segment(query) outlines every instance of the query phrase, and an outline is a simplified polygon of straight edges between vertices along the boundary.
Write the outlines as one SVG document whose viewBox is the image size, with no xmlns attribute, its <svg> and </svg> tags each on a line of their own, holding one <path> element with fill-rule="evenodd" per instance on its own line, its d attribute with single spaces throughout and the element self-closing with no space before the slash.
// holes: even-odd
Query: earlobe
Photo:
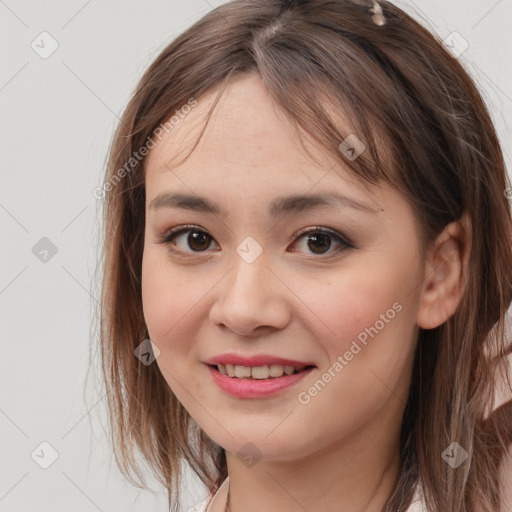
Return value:
<svg viewBox="0 0 512 512">
<path fill-rule="evenodd" d="M 456 311 L 462 298 L 465 287 L 471 242 L 470 217 L 466 214 L 459 221 L 448 224 L 433 244 L 426 258 L 425 264 L 424 281 L 420 298 L 417 319 L 418 326 L 424 329 L 432 329 L 441 325 L 449 319 Z"/>
</svg>

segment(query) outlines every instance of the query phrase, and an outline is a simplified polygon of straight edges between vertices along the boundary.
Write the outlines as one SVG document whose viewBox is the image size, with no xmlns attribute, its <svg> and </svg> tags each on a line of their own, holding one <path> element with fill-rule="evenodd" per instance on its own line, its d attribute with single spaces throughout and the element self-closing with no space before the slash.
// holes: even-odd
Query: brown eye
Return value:
<svg viewBox="0 0 512 512">
<path fill-rule="evenodd" d="M 296 233 L 296 244 L 300 245 L 301 242 L 305 247 L 304 251 L 297 251 L 295 248 L 293 252 L 307 252 L 320 255 L 326 254 L 330 256 L 338 253 L 341 251 L 356 248 L 353 244 L 345 239 L 339 233 L 319 227 Z M 334 240 L 335 246 L 334 250 L 329 251 L 331 248 L 333 239 Z"/>
<path fill-rule="evenodd" d="M 327 234 L 314 234 L 312 235 L 308 235 L 308 241 L 307 243 L 309 248 L 315 253 L 322 253 L 330 248 L 331 244 L 331 236 Z"/>
<path fill-rule="evenodd" d="M 193 228 L 183 226 L 179 228 L 175 228 L 162 237 L 159 238 L 159 243 L 171 246 L 176 246 L 181 252 L 202 252 L 207 250 L 210 246 L 213 239 L 209 234 L 204 231 Z M 174 250 L 170 246 L 169 249 Z"/>
<path fill-rule="evenodd" d="M 313 229 L 305 230 L 295 235 L 295 240 L 294 245 L 300 245 L 302 242 L 305 246 L 304 250 L 293 249 L 292 252 L 306 252 L 311 254 L 333 256 L 342 251 L 356 248 L 354 244 L 350 242 L 337 232 L 318 227 Z M 166 234 L 161 235 L 157 238 L 157 242 L 166 245 L 172 253 L 199 253 L 207 251 L 215 240 L 207 232 L 192 225 L 182 225 L 169 230 Z M 334 250 L 331 250 L 334 241 Z"/>
<path fill-rule="evenodd" d="M 209 246 L 211 242 L 211 237 L 204 232 L 190 231 L 187 238 L 187 245 L 195 251 L 201 251 L 206 250 Z"/>
</svg>

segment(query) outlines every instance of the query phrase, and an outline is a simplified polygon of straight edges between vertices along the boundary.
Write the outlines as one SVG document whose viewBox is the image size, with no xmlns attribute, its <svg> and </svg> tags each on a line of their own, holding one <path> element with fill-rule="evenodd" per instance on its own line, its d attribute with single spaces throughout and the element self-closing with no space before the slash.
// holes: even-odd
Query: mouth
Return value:
<svg viewBox="0 0 512 512">
<path fill-rule="evenodd" d="M 291 389 L 308 376 L 317 367 L 313 365 L 301 365 L 296 367 L 292 366 L 275 364 L 255 366 L 249 366 L 225 364 L 206 364 L 214 383 L 224 392 L 230 396 L 239 399 L 264 399 L 278 396 L 287 389 Z"/>
<path fill-rule="evenodd" d="M 255 380 L 271 380 L 302 373 L 317 367 L 313 365 L 307 365 L 299 367 L 275 364 L 258 366 L 248 366 L 225 364 L 214 364 L 208 366 L 220 374 L 234 379 Z"/>
</svg>

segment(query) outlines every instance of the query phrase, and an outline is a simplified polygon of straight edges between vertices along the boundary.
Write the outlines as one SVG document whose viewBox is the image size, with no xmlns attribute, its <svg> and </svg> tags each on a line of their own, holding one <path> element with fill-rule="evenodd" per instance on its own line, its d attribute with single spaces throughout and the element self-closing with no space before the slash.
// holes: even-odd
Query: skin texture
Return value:
<svg viewBox="0 0 512 512">
<path fill-rule="evenodd" d="M 423 261 L 420 254 L 419 228 L 410 205 L 399 193 L 383 183 L 368 192 L 342 163 L 305 136 L 304 141 L 315 160 L 307 155 L 289 124 L 273 104 L 258 76 L 247 76 L 231 84 L 219 102 L 197 148 L 183 164 L 172 165 L 189 151 L 203 127 L 215 90 L 198 99 L 198 105 L 150 151 L 146 165 L 146 219 L 142 279 L 143 307 L 150 338 L 161 350 L 156 362 L 173 392 L 208 436 L 227 450 L 232 512 L 281 511 L 380 511 L 392 489 L 398 470 L 398 439 L 409 383 L 418 327 L 431 328 L 443 323 L 456 310 L 463 286 L 462 272 L 468 241 L 460 224 L 450 224 Z M 317 368 L 296 385 L 269 399 L 231 398 L 215 385 L 203 361 L 225 352 L 247 355 L 263 354 L 314 362 Z M 336 192 L 365 204 L 373 211 L 367 212 L 345 206 L 326 206 L 271 218 L 267 205 L 278 196 Z M 348 349 L 361 332 L 374 325 L 397 302 L 401 307 L 367 343 L 307 405 L 298 401 L 299 392 L 306 392 Z M 206 196 L 228 212 L 226 216 L 175 208 L 150 209 L 151 200 L 165 191 Z M 353 242 L 357 248 L 345 248 L 332 237 L 329 250 L 295 233 L 300 229 L 317 227 L 332 229 Z M 191 247 L 184 232 L 167 246 L 156 241 L 171 228 L 191 223 L 212 237 Z M 247 236 L 252 236 L 264 251 L 249 264 L 235 250 Z M 250 441 L 257 462 L 249 466 L 236 455 Z M 225 497 L 219 496 L 212 511 L 224 510 Z"/>
</svg>

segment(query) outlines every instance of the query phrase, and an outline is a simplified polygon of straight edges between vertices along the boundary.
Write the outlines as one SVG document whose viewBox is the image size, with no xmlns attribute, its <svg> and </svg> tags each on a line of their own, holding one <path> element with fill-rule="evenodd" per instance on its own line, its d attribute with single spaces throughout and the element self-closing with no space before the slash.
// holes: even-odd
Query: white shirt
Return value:
<svg viewBox="0 0 512 512">
<path fill-rule="evenodd" d="M 223 488 L 229 482 L 229 477 L 227 477 L 217 491 L 211 500 L 209 496 L 206 498 L 199 504 L 194 507 L 187 512 L 208 512 L 212 509 L 213 504 Z M 410 506 L 403 512 L 427 512 L 424 503 L 422 499 L 421 490 L 420 486 L 417 486 L 413 499 Z M 209 501 L 211 505 L 207 508 Z"/>
</svg>

